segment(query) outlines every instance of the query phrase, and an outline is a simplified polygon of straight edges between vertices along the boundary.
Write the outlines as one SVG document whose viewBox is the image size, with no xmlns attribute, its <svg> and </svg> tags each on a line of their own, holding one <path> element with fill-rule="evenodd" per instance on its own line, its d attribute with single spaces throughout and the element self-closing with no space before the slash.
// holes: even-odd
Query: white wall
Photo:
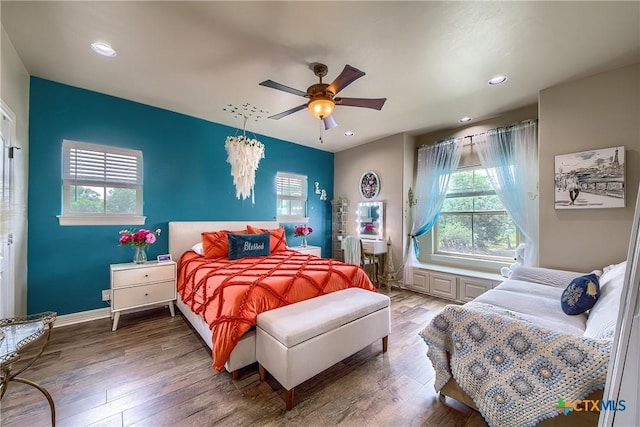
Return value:
<svg viewBox="0 0 640 427">
<path fill-rule="evenodd" d="M 540 239 L 539 260 L 541 267 L 562 268 L 575 271 L 589 271 L 622 261 L 626 258 L 640 175 L 640 63 L 630 66 L 542 90 L 539 97 L 540 219 Z M 625 146 L 626 176 L 626 208 L 611 209 L 556 210 L 554 206 L 554 160 L 556 155 L 610 147 Z"/>
<path fill-rule="evenodd" d="M 372 170 L 379 176 L 381 183 L 380 192 L 374 201 L 385 201 L 384 219 L 385 225 L 385 238 L 392 238 L 392 255 L 395 269 L 399 269 L 402 263 L 404 237 L 406 233 L 403 229 L 405 222 L 405 208 L 408 189 L 413 177 L 413 161 L 409 171 L 405 170 L 406 163 L 405 154 L 406 150 L 413 150 L 414 144 L 413 137 L 406 134 L 398 134 L 336 153 L 334 159 L 334 198 L 345 197 L 349 200 L 350 219 L 348 223 L 348 234 L 357 235 L 355 217 L 356 203 L 364 200 L 359 191 L 359 182 L 362 175 L 365 171 Z"/>
<path fill-rule="evenodd" d="M 15 315 L 26 315 L 27 293 L 27 253 L 26 242 L 27 224 L 26 220 L 27 206 L 28 171 L 28 157 L 29 153 L 28 136 L 29 101 L 29 81 L 30 77 L 24 65 L 18 55 L 3 26 L 0 33 L 0 97 L 16 115 L 16 145 L 22 149 L 15 151 L 14 169 L 15 173 L 15 188 L 14 198 L 16 211 L 14 216 L 16 219 L 13 232 L 14 236 L 14 254 L 16 261 L 15 277 L 16 281 L 16 302 Z"/>
</svg>

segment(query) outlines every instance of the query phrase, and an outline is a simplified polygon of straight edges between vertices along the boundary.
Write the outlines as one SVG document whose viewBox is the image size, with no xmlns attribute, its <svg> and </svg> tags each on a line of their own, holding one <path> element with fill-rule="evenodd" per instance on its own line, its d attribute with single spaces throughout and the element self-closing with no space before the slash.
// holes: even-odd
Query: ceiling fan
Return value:
<svg viewBox="0 0 640 427">
<path fill-rule="evenodd" d="M 322 78 L 327 75 L 328 68 L 326 65 L 317 63 L 313 65 L 313 72 L 319 79 L 319 83 L 309 86 L 306 92 L 286 86 L 268 79 L 258 84 L 260 85 L 283 91 L 310 99 L 307 103 L 298 106 L 278 114 L 268 117 L 277 120 L 296 112 L 306 108 L 316 117 L 323 121 L 326 130 L 336 127 L 338 125 L 332 116 L 335 106 L 346 106 L 370 108 L 381 110 L 387 98 L 379 98 L 375 99 L 365 98 L 344 98 L 335 96 L 344 88 L 359 78 L 365 75 L 366 73 L 349 65 L 345 65 L 344 69 L 336 79 L 330 84 L 323 83 Z"/>
</svg>

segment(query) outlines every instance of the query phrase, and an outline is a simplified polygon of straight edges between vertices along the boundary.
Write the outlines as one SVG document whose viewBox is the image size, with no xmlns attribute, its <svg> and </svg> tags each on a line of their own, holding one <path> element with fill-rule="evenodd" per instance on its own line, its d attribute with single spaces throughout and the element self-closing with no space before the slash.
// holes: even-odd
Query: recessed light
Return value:
<svg viewBox="0 0 640 427">
<path fill-rule="evenodd" d="M 111 57 L 116 56 L 116 52 L 108 43 L 100 42 L 95 42 L 90 44 L 93 51 L 99 54 L 104 56 Z"/>
<path fill-rule="evenodd" d="M 489 80 L 488 83 L 489 85 L 494 86 L 499 85 L 507 81 L 507 76 L 503 75 L 499 75 Z"/>
<path fill-rule="evenodd" d="M 354 132 L 352 131 L 345 131 L 344 134 L 345 136 L 350 137 L 354 135 Z"/>
<path fill-rule="evenodd" d="M 458 121 L 462 123 L 468 122 L 472 120 L 472 118 L 468 116 L 463 116 L 465 117 L 460 118 Z"/>
</svg>

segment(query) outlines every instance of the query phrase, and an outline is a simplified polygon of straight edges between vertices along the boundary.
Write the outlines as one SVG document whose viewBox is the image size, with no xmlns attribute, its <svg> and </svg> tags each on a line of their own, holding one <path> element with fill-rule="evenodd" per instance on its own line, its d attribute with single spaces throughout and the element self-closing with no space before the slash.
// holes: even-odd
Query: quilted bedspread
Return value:
<svg viewBox="0 0 640 427">
<path fill-rule="evenodd" d="M 604 388 L 612 343 L 610 339 L 596 340 L 541 328 L 507 310 L 502 310 L 487 304 L 472 302 L 462 306 L 448 305 L 438 314 L 420 334 L 428 346 L 428 356 L 436 371 L 435 387 L 438 392 L 452 376 L 461 388 L 470 396 L 490 426 L 534 426 L 544 419 L 559 415 L 560 411 L 555 408 L 559 398 L 569 401 L 584 399 L 591 391 Z"/>
<path fill-rule="evenodd" d="M 178 267 L 178 291 L 184 303 L 190 306 L 193 312 L 200 315 L 210 326 L 212 334 L 213 367 L 220 372 L 241 336 L 255 324 L 257 315 L 262 312 L 350 287 L 357 287 L 377 291 L 364 271 L 358 266 L 288 250 L 273 253 L 266 257 L 254 257 L 231 260 L 225 258 L 207 259 L 189 250 L 181 257 Z"/>
</svg>

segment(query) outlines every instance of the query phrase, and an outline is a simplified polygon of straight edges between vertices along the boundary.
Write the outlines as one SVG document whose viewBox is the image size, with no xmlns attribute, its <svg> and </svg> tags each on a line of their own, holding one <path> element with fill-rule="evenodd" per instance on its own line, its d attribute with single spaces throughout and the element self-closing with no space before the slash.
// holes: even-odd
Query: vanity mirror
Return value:
<svg viewBox="0 0 640 427">
<path fill-rule="evenodd" d="M 357 203 L 356 215 L 356 219 L 358 235 L 362 238 L 375 239 L 384 239 L 384 202 L 378 201 L 380 202 L 361 202 Z"/>
</svg>

